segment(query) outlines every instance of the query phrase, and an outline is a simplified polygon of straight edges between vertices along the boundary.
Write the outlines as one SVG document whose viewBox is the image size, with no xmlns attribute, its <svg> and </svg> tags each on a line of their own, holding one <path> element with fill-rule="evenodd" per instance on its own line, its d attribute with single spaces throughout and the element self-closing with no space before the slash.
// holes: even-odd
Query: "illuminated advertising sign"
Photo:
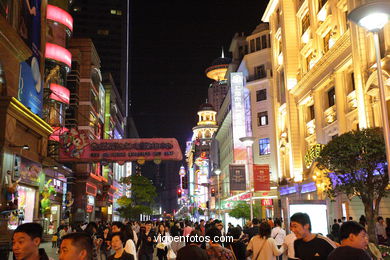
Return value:
<svg viewBox="0 0 390 260">
<path fill-rule="evenodd" d="M 45 58 L 50 59 L 52 59 L 63 63 L 70 67 L 71 67 L 72 56 L 70 52 L 66 49 L 58 45 L 50 43 L 46 43 Z"/>
<path fill-rule="evenodd" d="M 233 138 L 234 162 L 239 163 L 246 160 L 246 147 L 239 139 L 246 136 L 245 117 L 244 91 L 244 78 L 242 72 L 239 72 L 230 74 L 231 96 L 232 125 L 233 127 Z"/>
<path fill-rule="evenodd" d="M 63 134 L 60 139 L 60 160 L 64 162 L 94 162 L 109 161 L 120 162 L 143 160 L 149 161 L 157 159 L 164 160 L 182 160 L 182 155 L 181 150 L 176 139 L 172 138 L 156 138 L 134 139 L 100 139 L 90 140 L 86 132 L 77 130 L 73 128 L 70 131 Z"/>
<path fill-rule="evenodd" d="M 65 87 L 57 84 L 51 83 L 50 85 L 50 89 L 52 93 L 50 94 L 49 98 L 63 103 L 69 104 L 70 98 L 70 90 Z"/>
<path fill-rule="evenodd" d="M 47 5 L 47 19 L 52 20 L 59 23 L 64 25 L 71 31 L 73 31 L 73 19 L 71 15 L 64 10 L 58 7 L 51 5 Z"/>
<path fill-rule="evenodd" d="M 18 28 L 19 34 L 23 40 L 32 51 L 32 56 L 28 59 L 20 64 L 18 99 L 35 114 L 42 116 L 43 96 L 43 85 L 40 68 L 41 25 L 41 0 L 37 0 L 35 1 L 20 1 L 21 9 L 20 20 Z"/>
</svg>

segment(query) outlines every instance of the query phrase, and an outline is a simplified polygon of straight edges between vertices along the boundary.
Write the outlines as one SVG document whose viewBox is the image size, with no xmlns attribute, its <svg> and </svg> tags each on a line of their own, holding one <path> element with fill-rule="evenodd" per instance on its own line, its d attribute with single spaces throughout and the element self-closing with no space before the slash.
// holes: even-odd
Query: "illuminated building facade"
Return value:
<svg viewBox="0 0 390 260">
<path fill-rule="evenodd" d="M 245 121 L 251 125 L 246 127 L 252 129 L 253 144 L 248 156 L 252 158 L 253 164 L 258 165 L 267 165 L 269 168 L 270 179 L 272 190 L 266 189 L 267 190 L 256 191 L 253 195 L 253 203 L 262 205 L 262 217 L 271 217 L 278 216 L 278 210 L 274 210 L 277 206 L 277 193 L 276 189 L 278 181 L 277 173 L 278 171 L 275 129 L 273 102 L 274 91 L 272 77 L 271 49 L 268 23 L 260 23 L 251 34 L 246 37 L 247 54 L 242 59 L 236 72 L 242 72 L 245 78 L 244 87 L 249 90 L 250 118 Z"/>
<path fill-rule="evenodd" d="M 287 206 L 296 200 L 315 200 L 325 203 L 323 175 L 314 167 L 313 162 L 320 144 L 326 144 L 335 136 L 361 128 L 381 126 L 379 101 L 378 103 L 377 76 L 372 35 L 347 21 L 347 13 L 366 1 L 334 0 L 303 1 L 271 0 L 262 18 L 263 22 L 269 22 L 271 39 L 273 82 L 276 92 L 273 98 L 276 128 L 276 144 L 278 152 L 278 176 L 281 185 L 279 188 L 284 216 L 288 217 Z M 327 201 L 328 219 L 352 216 L 355 220 L 364 213 L 362 203 L 355 197 L 351 201 L 340 195 L 335 202 Z M 385 88 L 389 86 L 389 73 L 390 27 L 388 23 L 379 34 L 381 43 L 382 69 L 385 79 Z M 389 207 L 381 206 L 380 215 L 389 215 Z M 384 199 L 382 205 L 389 204 L 388 199 Z M 386 100 L 390 98 L 387 93 Z"/>
<path fill-rule="evenodd" d="M 72 18 L 67 11 L 70 1 L 35 1 L 29 5 L 27 1 L 2 1 L 0 5 L 0 93 L 1 105 L 0 112 L 1 116 L 0 123 L 1 132 L 0 137 L 2 173 L 0 171 L 0 211 L 6 210 L 17 209 L 19 214 L 12 214 L 7 220 L 8 227 L 13 228 L 20 222 L 40 222 L 44 227 L 44 232 L 48 231 L 48 222 L 52 221 L 56 229 L 63 216 L 64 196 L 67 189 L 66 178 L 72 171 L 57 161 L 55 147 L 60 129 L 64 129 L 64 112 L 69 101 L 69 97 L 66 85 L 66 77 L 71 61 L 70 53 L 66 49 L 66 45 L 73 29 Z M 15 190 L 12 201 L 4 197 L 6 184 L 12 185 Z M 4 214 L 1 220 L 1 234 L 8 234 L 7 225 L 3 225 L 8 214 Z M 44 193 L 44 184 L 51 189 L 52 193 Z M 5 235 L 0 238 L 0 244 L 10 238 Z M 19 198 L 14 200 L 16 192 Z M 9 176 L 6 171 L 11 171 Z"/>
<path fill-rule="evenodd" d="M 193 127 L 193 135 L 191 143 L 188 145 L 186 153 L 188 165 L 188 173 L 189 177 L 188 186 L 188 194 L 186 194 L 190 202 L 190 207 L 193 212 L 193 215 L 198 216 L 206 214 L 205 210 L 208 209 L 209 193 L 209 186 L 210 168 L 209 164 L 210 160 L 210 150 L 211 142 L 215 132 L 217 131 L 218 127 L 216 120 L 216 112 L 211 104 L 205 103 L 200 106 L 198 113 L 199 120 L 198 121 L 197 126 Z"/>
<path fill-rule="evenodd" d="M 218 112 L 227 93 L 228 89 L 226 78 L 226 72 L 229 66 L 231 59 L 224 56 L 224 52 L 222 50 L 222 55 L 218 58 L 213 61 L 210 67 L 207 68 L 205 72 L 207 77 L 214 80 L 209 86 L 208 93 L 208 99 L 209 103 L 213 106 L 216 112 Z"/>
<path fill-rule="evenodd" d="M 100 69 L 100 59 L 91 39 L 85 38 L 72 38 L 69 44 L 69 48 L 72 55 L 72 66 L 71 71 L 68 76 L 68 85 L 71 91 L 71 95 L 77 100 L 69 110 L 66 119 L 69 124 L 69 128 L 75 127 L 79 130 L 84 130 L 90 139 L 101 139 L 104 137 L 105 101 L 105 89 L 102 83 L 102 75 Z M 97 163 L 90 163 L 74 164 L 75 182 L 70 188 L 74 194 L 75 198 L 75 202 L 73 208 L 73 221 L 81 221 L 98 219 L 102 219 L 102 207 L 108 207 L 107 202 L 112 203 L 112 197 L 108 196 L 108 193 L 113 194 L 116 190 L 112 187 L 107 190 L 103 187 L 109 186 L 108 179 L 103 176 L 101 162 Z"/>
</svg>

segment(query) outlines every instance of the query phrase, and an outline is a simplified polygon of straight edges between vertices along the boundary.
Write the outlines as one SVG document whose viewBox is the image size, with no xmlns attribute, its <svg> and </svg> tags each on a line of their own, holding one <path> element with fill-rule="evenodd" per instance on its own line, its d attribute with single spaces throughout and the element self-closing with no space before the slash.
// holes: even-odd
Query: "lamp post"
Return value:
<svg viewBox="0 0 390 260">
<path fill-rule="evenodd" d="M 381 116 L 382 114 L 383 127 L 385 142 L 386 152 L 386 156 L 388 167 L 388 174 L 390 178 L 390 132 L 386 101 L 380 56 L 380 50 L 378 32 L 388 23 L 390 16 L 390 3 L 388 0 L 384 1 L 376 1 L 365 4 L 358 7 L 352 10 L 348 15 L 348 19 L 356 24 L 361 27 L 373 33 L 374 43 L 375 48 L 377 69 L 378 79 L 378 84 L 380 96 Z"/>
<path fill-rule="evenodd" d="M 220 169 L 216 169 L 214 172 L 217 176 L 217 186 L 218 194 L 217 192 L 218 196 L 218 208 L 219 206 L 218 215 L 219 220 L 220 218 L 221 205 L 220 202 L 220 197 L 219 182 L 219 177 L 221 173 L 221 170 Z"/>
<path fill-rule="evenodd" d="M 246 147 L 247 151 L 246 153 L 247 155 L 246 165 L 247 171 L 247 190 L 249 190 L 251 196 L 250 197 L 250 215 L 251 221 L 253 218 L 253 208 L 252 199 L 253 195 L 252 192 L 253 174 L 251 170 L 250 169 L 251 164 L 253 168 L 253 163 L 251 154 L 251 150 L 253 143 L 255 139 L 254 137 L 243 137 L 238 139 L 242 142 L 243 142 Z"/>
</svg>

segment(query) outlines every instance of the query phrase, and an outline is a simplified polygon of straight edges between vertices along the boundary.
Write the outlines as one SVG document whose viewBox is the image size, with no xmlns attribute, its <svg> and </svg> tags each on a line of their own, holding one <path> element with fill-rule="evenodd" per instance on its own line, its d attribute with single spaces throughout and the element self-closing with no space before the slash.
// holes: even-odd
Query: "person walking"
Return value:
<svg viewBox="0 0 390 260">
<path fill-rule="evenodd" d="M 232 251 L 221 246 L 222 245 L 218 242 L 221 238 L 220 236 L 220 232 L 221 231 L 216 228 L 211 228 L 206 232 L 206 236 L 208 236 L 210 240 L 209 243 L 209 248 L 206 250 L 208 257 L 209 260 L 233 260 L 234 256 Z"/>
<path fill-rule="evenodd" d="M 41 225 L 37 223 L 26 223 L 18 226 L 13 233 L 12 242 L 13 260 L 23 260 L 27 259 L 30 260 L 46 260 L 53 259 L 48 257 L 44 249 L 40 249 L 39 247 L 42 241 L 43 229 Z"/>
<path fill-rule="evenodd" d="M 286 231 L 281 228 L 281 223 L 280 219 L 275 219 L 274 224 L 274 228 L 272 228 L 271 235 L 271 237 L 275 240 L 276 244 L 279 249 L 281 248 L 284 242 L 284 240 L 286 236 Z M 277 256 L 277 258 L 278 260 L 282 260 L 283 258 L 283 254 L 279 255 L 281 256 Z"/>
<path fill-rule="evenodd" d="M 247 252 L 248 250 L 247 256 L 252 255 L 252 260 L 274 260 L 278 256 L 282 255 L 286 248 L 286 244 L 279 248 L 277 247 L 275 239 L 271 237 L 271 227 L 268 222 L 262 222 L 259 227 L 259 232 L 257 235 L 253 236 L 249 243 L 247 247 Z"/>
<path fill-rule="evenodd" d="M 157 256 L 159 260 L 167 260 L 168 246 L 169 245 L 167 240 L 168 240 L 169 235 L 170 234 L 165 232 L 165 228 L 164 224 L 159 224 L 158 227 L 156 243 L 157 252 Z"/>
<path fill-rule="evenodd" d="M 138 239 L 138 242 L 136 247 L 139 253 L 139 260 L 152 260 L 153 258 L 154 247 L 153 249 L 154 244 L 154 237 L 155 233 L 152 229 L 152 222 L 148 220 L 145 224 L 145 230 L 142 230 Z"/>
<path fill-rule="evenodd" d="M 134 256 L 130 254 L 127 253 L 124 249 L 124 244 L 126 240 L 123 233 L 119 232 L 115 233 L 113 233 L 111 237 L 111 245 L 115 253 L 108 258 L 108 260 L 134 260 Z"/>
<path fill-rule="evenodd" d="M 197 230 L 193 230 L 195 231 L 192 231 L 189 237 L 189 241 L 191 241 L 185 246 L 183 247 L 178 250 L 176 260 L 187 260 L 191 259 L 204 260 L 208 260 L 208 256 L 205 250 L 201 248 L 200 249 L 201 241 L 200 243 L 200 238 L 202 235 L 201 231 Z"/>
<path fill-rule="evenodd" d="M 245 260 L 246 258 L 246 246 L 244 242 L 240 239 L 241 235 L 241 230 L 237 227 L 231 227 L 230 230 L 227 235 L 233 237 L 233 242 L 228 244 L 227 248 L 231 250 L 233 252 L 235 259 L 236 260 Z"/>
<path fill-rule="evenodd" d="M 341 246 L 333 250 L 329 255 L 327 259 L 330 260 L 336 260 L 340 259 L 347 260 L 371 260 L 371 257 L 363 250 L 368 246 L 367 234 L 364 227 L 358 223 L 354 221 L 347 221 L 341 226 L 340 230 L 340 234 Z"/>
<path fill-rule="evenodd" d="M 82 232 L 74 232 L 76 233 L 71 233 L 64 236 L 61 245 L 60 244 L 59 260 L 93 260 L 93 241 L 90 235 L 86 233 Z"/>
<path fill-rule="evenodd" d="M 305 213 L 298 212 L 294 214 L 290 219 L 291 227 L 291 231 L 295 234 L 297 239 L 295 240 L 294 245 L 295 257 L 304 260 L 326 260 L 329 254 L 336 248 L 336 244 L 330 239 L 319 234 L 315 234 L 311 233 L 311 224 L 310 217 Z"/>
</svg>

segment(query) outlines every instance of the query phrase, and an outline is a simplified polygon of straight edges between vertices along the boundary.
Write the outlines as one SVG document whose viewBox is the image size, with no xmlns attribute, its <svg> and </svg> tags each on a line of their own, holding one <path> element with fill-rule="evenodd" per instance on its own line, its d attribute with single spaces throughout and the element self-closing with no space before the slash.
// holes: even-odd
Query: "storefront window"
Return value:
<svg viewBox="0 0 390 260">
<path fill-rule="evenodd" d="M 27 186 L 19 185 L 17 189 L 18 193 L 18 207 L 17 214 L 11 214 L 9 224 L 9 229 L 14 229 L 19 225 L 23 223 L 32 222 L 33 222 L 34 210 L 36 190 Z"/>
</svg>

